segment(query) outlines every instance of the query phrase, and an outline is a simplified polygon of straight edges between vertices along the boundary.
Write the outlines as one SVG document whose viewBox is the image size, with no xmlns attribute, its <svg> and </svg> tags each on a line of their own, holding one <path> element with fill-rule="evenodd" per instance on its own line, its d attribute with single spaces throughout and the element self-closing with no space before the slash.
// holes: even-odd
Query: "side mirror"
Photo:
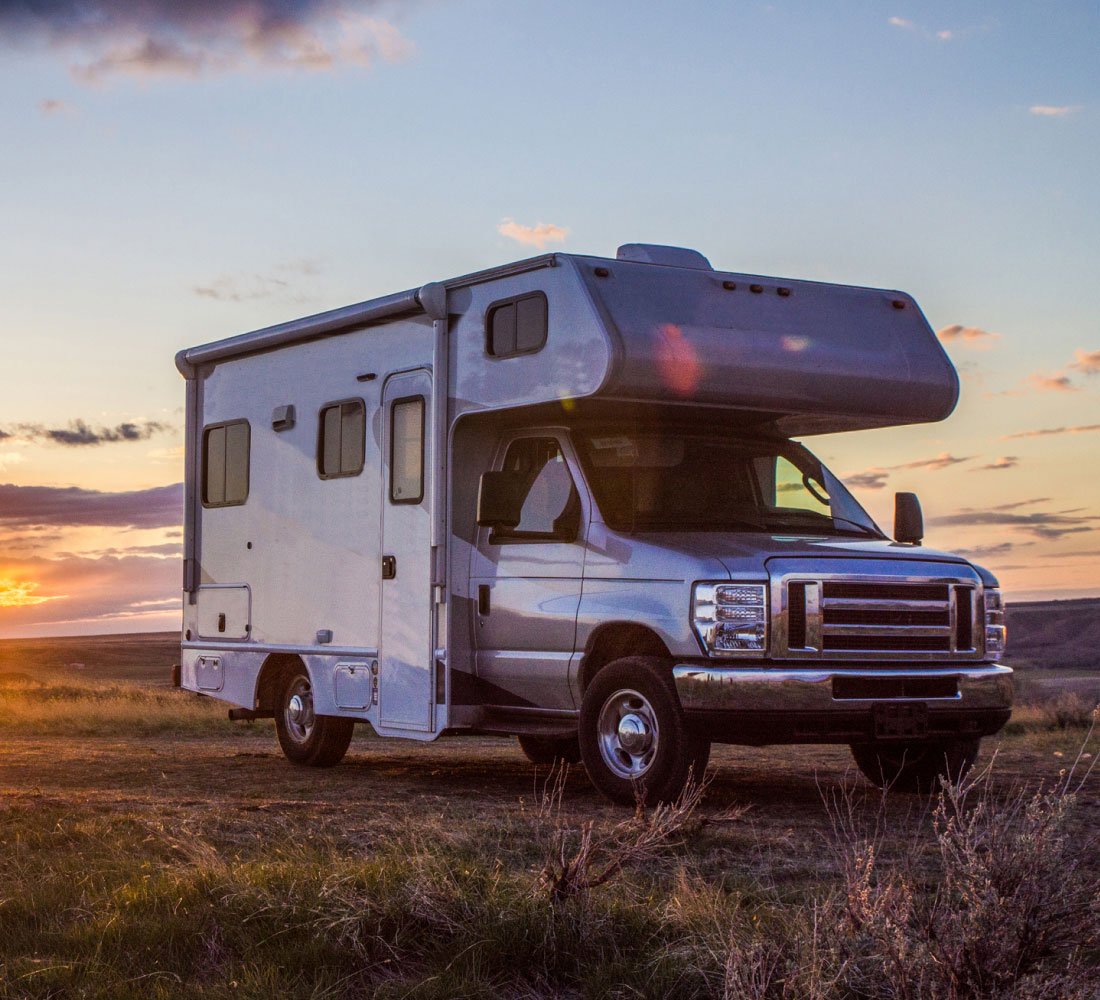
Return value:
<svg viewBox="0 0 1100 1000">
<path fill-rule="evenodd" d="M 500 471 L 489 471 L 481 474 L 477 506 L 477 522 L 479 526 L 510 529 L 515 528 L 519 523 L 526 491 L 527 479 L 519 473 Z"/>
<path fill-rule="evenodd" d="M 913 493 L 899 492 L 895 494 L 895 507 L 894 536 L 897 542 L 908 544 L 919 544 L 922 540 L 924 531 L 922 510 L 917 495 Z"/>
</svg>

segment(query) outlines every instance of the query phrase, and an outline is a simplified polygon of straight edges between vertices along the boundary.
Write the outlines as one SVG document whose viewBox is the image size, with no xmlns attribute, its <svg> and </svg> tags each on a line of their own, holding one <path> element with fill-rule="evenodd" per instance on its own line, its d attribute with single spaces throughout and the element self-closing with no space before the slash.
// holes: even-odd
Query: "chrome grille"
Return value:
<svg viewBox="0 0 1100 1000">
<path fill-rule="evenodd" d="M 781 627 L 776 629 L 774 654 L 782 657 L 918 659 L 973 659 L 979 655 L 973 640 L 978 633 L 973 617 L 976 611 L 975 585 L 969 582 L 942 581 L 854 581 L 846 579 L 787 579 L 782 581 Z"/>
</svg>

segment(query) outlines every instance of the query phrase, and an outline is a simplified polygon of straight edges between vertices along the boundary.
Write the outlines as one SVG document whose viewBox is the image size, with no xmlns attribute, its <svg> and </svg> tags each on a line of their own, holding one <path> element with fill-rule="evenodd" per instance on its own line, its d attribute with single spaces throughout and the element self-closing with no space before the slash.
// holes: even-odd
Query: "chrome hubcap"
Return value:
<svg viewBox="0 0 1100 1000">
<path fill-rule="evenodd" d="M 314 728 L 315 718 L 311 687 L 308 678 L 299 675 L 294 681 L 290 688 L 284 712 L 284 718 L 288 732 L 296 742 L 307 742 Z"/>
<path fill-rule="evenodd" d="M 598 722 L 598 743 L 602 758 L 612 772 L 623 779 L 632 780 L 643 776 L 652 764 L 659 744 L 659 729 L 653 708 L 646 698 L 636 690 L 622 689 L 609 697 L 601 710 Z"/>
</svg>

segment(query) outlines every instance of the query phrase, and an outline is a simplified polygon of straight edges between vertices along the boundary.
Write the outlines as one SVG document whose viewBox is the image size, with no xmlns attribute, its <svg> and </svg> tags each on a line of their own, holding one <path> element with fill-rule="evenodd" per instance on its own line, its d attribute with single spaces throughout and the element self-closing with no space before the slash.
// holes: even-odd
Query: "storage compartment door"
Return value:
<svg viewBox="0 0 1100 1000">
<path fill-rule="evenodd" d="M 196 600 L 199 637 L 203 639 L 220 640 L 244 640 L 249 637 L 251 625 L 250 605 L 250 588 L 246 585 L 212 585 L 199 588 Z"/>
</svg>

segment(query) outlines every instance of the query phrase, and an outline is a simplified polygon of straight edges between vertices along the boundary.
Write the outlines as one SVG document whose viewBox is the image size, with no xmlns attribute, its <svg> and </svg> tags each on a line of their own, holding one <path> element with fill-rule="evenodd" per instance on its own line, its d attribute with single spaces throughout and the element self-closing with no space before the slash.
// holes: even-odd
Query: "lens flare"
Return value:
<svg viewBox="0 0 1100 1000">
<path fill-rule="evenodd" d="M 692 344 L 684 338 L 683 332 L 677 324 L 665 323 L 659 329 L 656 350 L 656 362 L 666 387 L 678 396 L 686 397 L 692 395 L 699 383 L 702 372 L 702 365 Z"/>
</svg>

